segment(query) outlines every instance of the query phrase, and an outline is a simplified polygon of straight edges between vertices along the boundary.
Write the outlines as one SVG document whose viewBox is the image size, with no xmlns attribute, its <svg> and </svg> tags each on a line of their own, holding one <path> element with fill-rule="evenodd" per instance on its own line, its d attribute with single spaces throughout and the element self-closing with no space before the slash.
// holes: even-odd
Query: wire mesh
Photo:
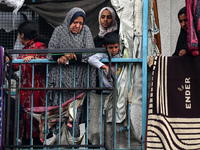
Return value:
<svg viewBox="0 0 200 150">
<path fill-rule="evenodd" d="M 20 24 L 26 20 L 26 18 L 31 21 L 35 22 L 38 28 L 38 33 L 46 36 L 50 38 L 52 33 L 54 29 L 51 25 L 48 24 L 46 20 L 45 20 L 36 13 L 29 9 L 25 9 L 27 10 L 20 11 L 18 12 L 15 20 L 13 25 L 13 13 L 11 12 L 2 12 L 0 9 L 0 45 L 7 49 L 22 49 L 23 47 L 19 40 L 18 35 L 17 29 L 19 25 Z M 17 55 L 13 55 L 13 57 L 17 58 Z"/>
</svg>

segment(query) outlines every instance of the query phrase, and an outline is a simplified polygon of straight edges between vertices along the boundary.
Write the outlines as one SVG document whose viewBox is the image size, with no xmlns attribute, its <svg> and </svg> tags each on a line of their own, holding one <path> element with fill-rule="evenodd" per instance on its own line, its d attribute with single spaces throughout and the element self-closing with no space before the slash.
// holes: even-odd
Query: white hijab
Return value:
<svg viewBox="0 0 200 150">
<path fill-rule="evenodd" d="M 105 7 L 101 9 L 99 13 L 99 33 L 98 34 L 100 38 L 103 38 L 106 33 L 111 32 L 118 30 L 118 23 L 117 25 L 115 10 L 114 12 L 113 8 L 109 7 Z M 105 28 L 102 26 L 100 21 L 101 15 L 104 10 L 109 10 L 111 12 L 112 18 L 112 23 L 110 27 L 109 28 Z"/>
</svg>

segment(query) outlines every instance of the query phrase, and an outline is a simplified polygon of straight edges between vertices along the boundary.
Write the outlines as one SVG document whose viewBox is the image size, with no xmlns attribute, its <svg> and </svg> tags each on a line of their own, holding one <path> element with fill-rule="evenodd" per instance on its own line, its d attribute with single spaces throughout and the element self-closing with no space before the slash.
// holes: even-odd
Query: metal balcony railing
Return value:
<svg viewBox="0 0 200 150">
<path fill-rule="evenodd" d="M 88 82 L 87 87 L 75 88 L 77 87 L 70 88 L 66 88 L 62 87 L 58 88 L 49 88 L 47 82 L 48 84 L 48 68 L 49 64 L 54 63 L 58 63 L 54 61 L 50 61 L 46 59 L 39 59 L 35 60 L 33 59 L 29 62 L 33 65 L 32 69 L 34 70 L 34 65 L 38 63 L 41 64 L 46 64 L 46 87 L 40 88 L 34 88 L 34 85 L 30 88 L 24 88 L 20 87 L 21 76 L 19 70 L 19 79 L 11 76 L 12 74 L 11 69 L 8 71 L 5 69 L 8 73 L 7 78 L 8 82 L 8 86 L 4 88 L 4 92 L 8 92 L 8 96 L 5 103 L 5 112 L 7 112 L 4 134 L 4 147 L 7 148 L 46 148 L 44 149 L 53 148 L 93 148 L 102 149 L 100 148 L 107 149 L 117 149 L 116 144 L 117 140 L 116 129 L 117 124 L 116 121 L 116 105 L 117 95 L 116 93 L 117 83 L 115 82 L 113 88 L 97 87 L 90 87 Z M 20 91 L 24 91 L 44 90 L 46 91 L 51 90 L 57 90 L 61 91 L 66 90 L 71 90 L 73 91 L 78 90 L 82 90 L 86 92 L 87 96 L 87 118 L 85 132 L 85 143 L 80 143 L 82 144 L 74 145 L 75 141 L 74 133 L 72 140 L 72 144 L 65 145 L 61 144 L 55 145 L 46 145 L 46 141 L 48 132 L 47 125 L 48 110 L 47 101 L 45 108 L 45 119 L 44 145 L 33 145 L 32 141 L 30 141 L 30 145 L 20 145 L 19 140 L 19 109 L 20 99 L 19 95 Z M 88 137 L 90 129 L 88 127 L 90 118 L 89 117 L 89 113 L 90 101 L 89 96 L 91 90 L 100 91 L 108 89 L 113 91 L 113 102 L 112 100 L 113 106 L 112 127 L 112 136 L 113 138 L 111 144 L 107 142 L 107 133 L 106 128 L 107 130 L 106 116 L 107 118 L 106 112 L 103 112 L 103 95 L 101 91 L 100 122 L 100 132 L 99 130 L 100 139 L 99 144 L 95 145 L 88 144 Z M 7 50 L 7 54 L 26 53 L 46 53 L 44 54 L 53 53 L 63 53 L 63 52 L 84 53 L 106 52 L 110 55 L 105 49 L 72 49 L 50 50 L 30 50 L 13 50 Z M 11 78 L 16 78 L 14 79 L 18 81 L 16 85 L 14 94 L 15 98 L 15 119 L 13 145 L 8 145 L 9 137 L 9 129 L 7 125 L 10 124 L 10 110 L 11 112 L 10 106 L 11 96 L 14 96 L 11 92 L 12 87 L 11 86 Z M 131 63 L 142 63 L 143 59 L 139 59 L 129 58 L 125 59 L 119 58 L 113 58 L 111 59 L 103 59 L 102 62 L 109 63 L 110 66 L 112 62 L 115 63 L 115 69 L 119 63 L 129 64 L 129 70 L 131 70 Z M 120 130 L 122 133 L 125 129 L 128 135 L 127 140 L 127 147 L 124 149 L 134 149 L 131 143 L 133 143 L 131 136 L 130 113 L 130 106 L 128 103 L 128 125 L 125 127 L 121 127 Z M 33 122 L 34 110 L 33 101 L 30 110 L 31 116 L 32 124 Z M 20 68 L 20 64 L 24 63 L 24 61 L 15 59 L 12 62 L 13 64 L 18 63 Z M 59 109 L 59 120 L 61 120 L 62 107 L 60 104 Z M 117 81 L 116 80 L 117 76 L 116 74 L 112 74 L 113 81 Z M 61 132 L 59 129 L 59 134 L 58 143 L 61 143 L 60 132 Z M 73 108 L 75 108 L 75 98 L 73 98 Z M 59 127 L 61 130 L 61 121 L 59 121 Z M 89 72 L 87 72 L 88 81 L 89 83 Z M 75 116 L 75 109 L 73 109 L 73 116 Z M 137 144 L 136 149 L 140 149 Z M 128 80 L 130 81 L 131 79 L 130 75 Z M 73 133 L 75 129 L 73 125 Z M 62 64 L 60 68 L 62 71 Z M 88 65 L 88 71 L 90 66 Z M 11 62 L 9 65 L 12 66 Z M 143 115 L 144 118 L 147 117 Z M 73 124 L 75 123 L 73 119 Z M 117 70 L 114 72 L 117 73 Z M 131 74 L 131 71 L 128 73 Z M 109 76 L 111 77 L 111 73 Z M 32 134 L 32 127 L 31 132 Z M 145 88 L 145 86 L 142 87 Z M 142 131 L 145 132 L 145 130 Z"/>
</svg>

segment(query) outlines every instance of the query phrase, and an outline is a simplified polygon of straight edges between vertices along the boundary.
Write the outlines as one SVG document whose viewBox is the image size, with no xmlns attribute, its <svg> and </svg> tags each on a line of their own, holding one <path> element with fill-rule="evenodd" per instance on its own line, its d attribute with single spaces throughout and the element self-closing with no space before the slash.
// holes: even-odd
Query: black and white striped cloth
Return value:
<svg viewBox="0 0 200 150">
<path fill-rule="evenodd" d="M 174 56 L 176 57 L 157 56 L 154 61 L 152 75 L 152 81 L 151 86 L 149 103 L 148 108 L 146 142 L 146 150 L 153 150 L 157 149 L 161 150 L 163 149 L 170 150 L 183 150 L 181 149 L 193 150 L 200 149 L 200 95 L 200 57 L 182 57 Z"/>
</svg>

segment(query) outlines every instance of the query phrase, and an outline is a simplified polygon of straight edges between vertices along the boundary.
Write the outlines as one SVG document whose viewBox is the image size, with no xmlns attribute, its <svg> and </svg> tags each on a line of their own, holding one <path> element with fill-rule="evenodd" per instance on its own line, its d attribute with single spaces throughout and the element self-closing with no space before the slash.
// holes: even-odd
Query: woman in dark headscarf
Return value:
<svg viewBox="0 0 200 150">
<path fill-rule="evenodd" d="M 175 52 L 174 53 L 172 56 L 184 56 L 188 54 L 187 36 L 187 20 L 186 7 L 184 7 L 179 11 L 178 16 L 179 21 L 181 28 L 181 29 L 177 43 Z"/>
<path fill-rule="evenodd" d="M 48 48 L 52 49 L 69 48 L 94 48 L 94 45 L 92 35 L 87 25 L 85 25 L 85 12 L 80 8 L 75 7 L 68 12 L 64 21 L 63 24 L 55 28 L 49 43 Z M 55 55 L 47 59 L 52 59 L 59 62 L 57 64 L 64 64 L 62 68 L 62 87 L 68 87 L 66 88 L 74 87 L 74 65 L 70 63 L 71 59 L 76 61 L 81 62 L 76 65 L 76 87 L 87 87 L 87 60 L 90 54 L 66 54 L 66 53 L 62 55 Z M 60 87 L 60 65 L 52 65 L 49 70 L 49 78 L 48 87 Z M 54 106 L 59 105 L 59 91 L 52 91 L 54 92 L 49 92 L 48 105 Z M 73 97 L 73 91 L 62 91 L 62 103 L 68 100 Z M 90 86 L 94 87 L 96 82 L 95 79 L 96 78 L 94 73 L 93 68 L 90 67 Z M 83 91 L 76 91 L 76 95 L 82 92 Z M 69 60 L 69 65 L 66 64 Z"/>
<path fill-rule="evenodd" d="M 103 45 L 103 39 L 105 34 L 109 32 L 116 32 L 117 34 L 119 33 L 117 20 L 116 19 L 116 14 L 113 8 L 109 7 L 105 7 L 100 10 L 98 19 L 99 23 L 99 31 L 98 35 L 94 38 L 94 41 L 95 47 L 102 47 Z"/>
<path fill-rule="evenodd" d="M 85 23 L 85 12 L 81 8 L 73 7 L 67 14 L 63 24 L 55 28 L 49 43 L 48 48 L 52 49 L 73 48 L 94 48 L 93 38 L 89 28 Z M 75 87 L 87 87 L 87 76 L 88 66 L 87 61 L 90 54 L 70 54 L 65 53 L 61 55 L 53 55 L 47 59 L 52 60 L 58 61 L 58 64 L 62 64 L 62 77 L 61 79 L 62 87 L 73 88 L 74 86 L 74 69 L 75 65 L 71 64 L 71 60 L 79 62 L 76 64 L 75 81 L 76 84 Z M 60 99 L 60 92 L 62 93 L 61 102 L 62 103 L 66 102 L 74 96 L 74 91 L 66 90 L 62 91 L 58 91 L 54 90 L 48 92 L 48 106 L 58 106 Z M 60 87 L 60 65 L 54 64 L 49 67 L 49 74 L 48 87 Z M 81 115 L 83 107 L 78 107 L 77 111 L 75 123 L 75 130 L 74 137 L 80 137 L 79 123 L 79 119 Z M 90 67 L 90 73 L 89 75 L 90 79 L 89 83 L 91 88 L 96 86 L 96 76 L 94 68 Z M 76 96 L 84 91 L 75 91 Z M 69 129 L 72 135 L 72 128 L 70 127 Z M 67 61 L 70 64 L 66 65 Z"/>
</svg>

